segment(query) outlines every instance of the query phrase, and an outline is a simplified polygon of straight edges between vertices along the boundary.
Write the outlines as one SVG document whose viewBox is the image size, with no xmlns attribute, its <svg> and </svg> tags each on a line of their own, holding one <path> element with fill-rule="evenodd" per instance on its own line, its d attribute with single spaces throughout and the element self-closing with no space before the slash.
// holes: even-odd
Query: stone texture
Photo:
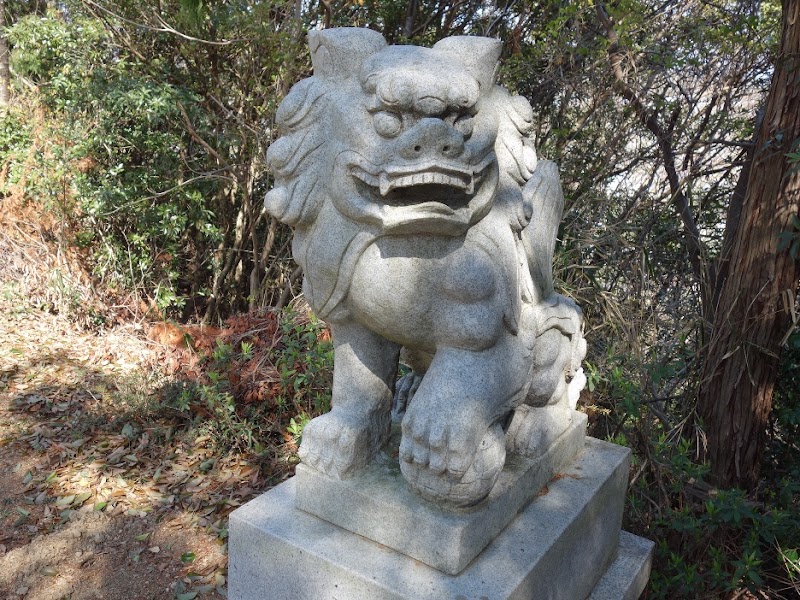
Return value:
<svg viewBox="0 0 800 600">
<path fill-rule="evenodd" d="M 230 517 L 229 574 L 229 597 L 233 600 L 354 600 L 411 599 L 496 600 L 516 599 L 577 600 L 587 597 L 617 554 L 630 451 L 589 437 L 584 452 L 571 468 L 529 504 L 459 576 L 450 576 L 372 541 L 353 534 L 295 508 L 295 479 L 284 483 L 233 512 Z"/>
<path fill-rule="evenodd" d="M 526 99 L 512 95 L 494 82 L 502 45 L 497 39 L 463 36 L 441 40 L 432 47 L 389 46 L 380 34 L 366 29 L 336 28 L 308 33 L 314 74 L 293 86 L 275 115 L 282 136 L 270 145 L 267 157 L 275 185 L 264 201 L 271 215 L 294 228 L 293 255 L 304 271 L 304 295 L 316 313 L 330 324 L 334 347 L 332 410 L 312 420 L 304 429 L 297 476 L 230 514 L 229 595 L 235 600 L 325 599 L 582 600 L 592 592 L 634 594 L 648 575 L 649 555 L 637 540 L 619 539 L 629 460 L 628 450 L 592 439 L 584 443 L 586 417 L 573 409 L 586 380 L 580 366 L 586 352 L 581 311 L 571 300 L 554 292 L 552 262 L 564 200 L 556 164 L 537 158 L 531 137 L 535 117 Z M 395 386 L 401 349 L 412 372 Z M 394 432 L 388 455 L 380 453 Z"/>
<path fill-rule="evenodd" d="M 316 313 L 330 323 L 335 350 L 332 410 L 308 423 L 299 453 L 304 463 L 334 478 L 345 479 L 367 466 L 389 437 L 391 403 L 401 346 L 422 359 L 414 362 L 422 378 L 404 412 L 400 450 L 400 472 L 420 494 L 445 506 L 461 508 L 483 501 L 497 482 L 507 456 L 505 425 L 518 407 L 559 408 L 527 423 L 528 440 L 517 439 L 514 449 L 540 456 L 569 425 L 566 419 L 586 378 L 580 377 L 580 363 L 586 353 L 581 312 L 571 300 L 553 292 L 552 259 L 564 201 L 556 164 L 538 159 L 532 143 L 533 113 L 528 101 L 494 84 L 502 43 L 492 38 L 465 36 L 447 38 L 430 47 L 388 46 L 380 34 L 367 29 L 337 28 L 308 33 L 315 75 L 294 85 L 275 115 L 283 135 L 270 146 L 267 158 L 276 183 L 264 201 L 270 214 L 294 227 L 293 255 L 304 271 L 304 294 Z"/>
<path fill-rule="evenodd" d="M 595 587 L 588 600 L 637 600 L 646 586 L 650 573 L 655 544 L 653 542 L 623 531 L 620 535 L 619 551 L 616 559 L 609 568 Z"/>
<path fill-rule="evenodd" d="M 512 455 L 487 499 L 472 509 L 458 511 L 446 510 L 414 493 L 399 473 L 396 435 L 368 467 L 351 478 L 339 481 L 301 463 L 296 470 L 296 507 L 427 564 L 445 573 L 455 575 L 464 569 L 544 486 L 561 471 L 568 470 L 579 452 L 583 449 L 587 423 L 586 414 L 575 412 L 571 427 L 542 456 L 534 458 Z"/>
</svg>

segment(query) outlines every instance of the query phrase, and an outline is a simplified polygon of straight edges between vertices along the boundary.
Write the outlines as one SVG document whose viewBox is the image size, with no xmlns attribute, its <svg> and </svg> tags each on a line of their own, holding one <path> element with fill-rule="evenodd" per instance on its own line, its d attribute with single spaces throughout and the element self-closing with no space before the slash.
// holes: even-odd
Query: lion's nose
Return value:
<svg viewBox="0 0 800 600">
<path fill-rule="evenodd" d="M 446 158 L 452 159 L 460 156 L 464 151 L 464 136 L 443 120 L 436 118 L 423 118 L 400 138 L 400 155 L 404 158 L 412 160 Z"/>
</svg>

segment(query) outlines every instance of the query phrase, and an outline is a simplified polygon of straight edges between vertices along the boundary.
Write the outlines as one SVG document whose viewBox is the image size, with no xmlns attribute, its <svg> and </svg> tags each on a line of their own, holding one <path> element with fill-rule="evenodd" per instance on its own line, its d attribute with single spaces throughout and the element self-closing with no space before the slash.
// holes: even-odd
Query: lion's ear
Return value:
<svg viewBox="0 0 800 600">
<path fill-rule="evenodd" d="M 378 52 L 386 46 L 386 42 L 382 35 L 376 31 L 364 28 L 344 27 L 323 30 L 309 31 L 308 38 L 314 72 L 314 76 L 324 80 L 343 79 L 359 75 L 361 65 L 366 58 Z"/>
<path fill-rule="evenodd" d="M 453 36 L 441 40 L 434 45 L 433 49 L 461 62 L 472 76 L 479 81 L 483 89 L 489 89 L 494 83 L 499 60 L 502 49 L 502 41 L 493 38 L 472 36 Z"/>
</svg>

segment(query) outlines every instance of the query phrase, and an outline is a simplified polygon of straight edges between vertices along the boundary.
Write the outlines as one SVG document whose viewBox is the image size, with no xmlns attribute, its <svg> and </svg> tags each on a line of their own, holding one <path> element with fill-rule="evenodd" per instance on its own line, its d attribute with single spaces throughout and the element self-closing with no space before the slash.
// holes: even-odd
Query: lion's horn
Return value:
<svg viewBox="0 0 800 600">
<path fill-rule="evenodd" d="M 499 59 L 502 49 L 502 41 L 493 38 L 472 36 L 452 36 L 444 39 L 434 44 L 433 49 L 461 62 L 467 69 L 480 83 L 483 89 L 488 89 L 494 82 Z"/>
<path fill-rule="evenodd" d="M 358 74 L 362 63 L 368 57 L 386 47 L 386 42 L 382 35 L 376 31 L 364 28 L 345 27 L 321 30 L 309 31 L 308 36 L 309 45 L 311 52 L 314 75 L 322 79 L 345 79 Z"/>
</svg>

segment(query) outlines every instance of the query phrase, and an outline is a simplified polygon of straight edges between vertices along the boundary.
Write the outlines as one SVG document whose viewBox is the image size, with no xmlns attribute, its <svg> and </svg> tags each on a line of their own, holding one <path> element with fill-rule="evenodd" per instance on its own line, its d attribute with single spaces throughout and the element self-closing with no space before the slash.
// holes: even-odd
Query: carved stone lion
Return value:
<svg viewBox="0 0 800 600">
<path fill-rule="evenodd" d="M 564 199 L 554 163 L 538 160 L 528 135 L 534 118 L 528 101 L 494 84 L 501 43 L 492 38 L 452 37 L 430 47 L 388 46 L 381 35 L 368 29 L 342 28 L 309 33 L 314 76 L 295 84 L 276 114 L 283 136 L 269 148 L 268 159 L 276 184 L 266 197 L 267 211 L 295 228 L 293 255 L 305 272 L 304 295 L 319 316 L 330 323 L 335 349 L 332 411 L 311 421 L 304 430 L 300 454 L 302 461 L 333 477 L 345 477 L 367 464 L 389 437 L 393 394 L 401 347 L 406 348 L 418 383 L 402 417 L 401 471 L 413 488 L 429 499 L 457 506 L 473 505 L 487 496 L 503 466 L 507 450 L 532 455 L 543 451 L 567 428 L 583 379 L 579 366 L 585 352 L 580 311 L 569 299 L 554 293 L 551 264 Z"/>
</svg>

